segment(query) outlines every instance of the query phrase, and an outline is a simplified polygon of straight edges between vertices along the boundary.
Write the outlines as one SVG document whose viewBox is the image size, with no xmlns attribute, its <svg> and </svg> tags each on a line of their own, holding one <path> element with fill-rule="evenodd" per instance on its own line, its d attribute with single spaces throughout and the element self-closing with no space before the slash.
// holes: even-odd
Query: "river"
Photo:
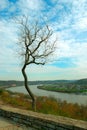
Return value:
<svg viewBox="0 0 87 130">
<path fill-rule="evenodd" d="M 57 92 L 55 92 L 43 90 L 37 88 L 37 85 L 30 85 L 30 88 L 34 95 L 35 94 L 37 96 L 42 96 L 55 97 L 56 99 L 60 99 L 61 101 L 65 101 L 64 100 L 68 102 L 69 103 L 77 103 L 81 105 L 87 105 L 87 95 L 80 95 L 72 94 Z M 18 92 L 28 94 L 24 86 L 19 86 L 21 87 L 15 87 L 9 88 L 7 89 L 13 92 Z"/>
</svg>

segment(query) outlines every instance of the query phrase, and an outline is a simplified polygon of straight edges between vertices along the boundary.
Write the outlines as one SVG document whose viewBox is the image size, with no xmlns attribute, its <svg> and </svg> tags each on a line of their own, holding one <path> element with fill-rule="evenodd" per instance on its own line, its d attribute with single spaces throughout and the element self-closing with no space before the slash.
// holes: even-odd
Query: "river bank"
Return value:
<svg viewBox="0 0 87 130">
<path fill-rule="evenodd" d="M 36 111 L 40 113 L 49 114 L 58 115 L 68 117 L 74 118 L 76 119 L 87 120 L 87 105 L 83 106 L 85 105 L 80 105 L 76 103 L 72 104 L 74 103 L 69 103 L 65 101 L 58 100 L 52 97 L 37 96 L 36 99 L 36 109 L 37 107 Z M 20 93 L 16 92 L 18 93 L 13 93 L 9 91 L 4 90 L 0 92 L 0 100 L 3 105 L 8 105 L 19 108 L 28 110 L 32 110 L 32 105 L 31 100 L 26 94 Z"/>
<path fill-rule="evenodd" d="M 40 89 L 37 88 L 37 85 L 30 85 L 30 87 L 29 85 L 30 89 L 34 95 L 38 96 L 51 97 L 55 98 L 57 100 L 65 101 L 69 103 L 76 103 L 80 105 L 87 105 L 87 95 L 72 94 L 66 93 L 57 92 L 49 91 L 44 90 Z M 24 94 L 28 94 L 28 93 L 25 88 L 24 86 L 21 86 L 17 87 L 13 87 L 6 89 L 12 92 L 23 93 Z"/>
<path fill-rule="evenodd" d="M 46 90 L 47 91 L 58 92 L 63 93 L 76 94 L 83 95 L 87 95 L 87 90 L 85 90 L 73 89 L 69 88 L 71 89 L 64 88 L 60 88 L 53 86 L 47 86 L 43 85 L 45 86 L 37 86 L 38 89 Z"/>
<path fill-rule="evenodd" d="M 63 87 L 60 85 L 61 86 L 53 84 L 52 85 L 50 84 L 46 85 L 36 85 L 38 89 L 40 89 L 53 92 L 57 92 L 64 93 L 73 94 L 86 95 L 87 95 L 87 89 L 83 89 L 76 87 L 69 87 L 65 86 Z M 6 89 L 13 88 L 13 89 L 17 87 L 21 87 L 22 86 L 18 86 L 13 84 L 14 85 L 8 86 L 6 86 L 0 87 L 0 89 Z M 31 86 L 30 84 L 29 86 Z M 33 85 L 32 84 L 32 86 L 33 86 Z"/>
</svg>

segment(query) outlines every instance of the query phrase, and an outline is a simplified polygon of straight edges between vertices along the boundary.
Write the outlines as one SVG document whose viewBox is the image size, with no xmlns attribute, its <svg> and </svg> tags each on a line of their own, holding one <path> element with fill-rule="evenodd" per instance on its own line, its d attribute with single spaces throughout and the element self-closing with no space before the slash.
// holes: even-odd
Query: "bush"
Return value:
<svg viewBox="0 0 87 130">
<path fill-rule="evenodd" d="M 4 89 L 0 89 L 0 96 L 4 91 Z"/>
<path fill-rule="evenodd" d="M 67 103 L 66 101 L 56 100 L 55 98 L 51 97 L 47 98 L 49 97 L 41 96 L 43 97 L 37 97 L 36 104 L 37 112 L 39 112 L 47 114 L 53 114 L 63 116 L 70 117 L 76 119 L 78 119 L 87 120 L 87 106 L 81 106 L 77 104 Z M 13 106 L 18 107 L 23 109 L 32 110 L 31 100 L 28 98 L 29 97 L 23 94 L 17 94 L 19 93 L 15 94 L 13 92 L 13 95 L 7 91 L 3 90 L 0 90 L 0 93 L 1 97 L 0 97 L 2 101 L 7 104 L 7 103 Z"/>
</svg>

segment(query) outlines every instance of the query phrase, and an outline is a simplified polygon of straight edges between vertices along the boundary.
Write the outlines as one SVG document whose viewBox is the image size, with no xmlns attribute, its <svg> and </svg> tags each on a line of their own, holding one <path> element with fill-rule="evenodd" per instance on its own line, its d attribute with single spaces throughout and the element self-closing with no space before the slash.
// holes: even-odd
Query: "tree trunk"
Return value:
<svg viewBox="0 0 87 130">
<path fill-rule="evenodd" d="M 30 89 L 29 89 L 27 76 L 25 71 L 26 67 L 26 64 L 25 64 L 22 69 L 22 73 L 24 78 L 24 84 L 26 89 L 32 100 L 32 108 L 35 112 L 36 110 L 36 103 L 35 98 L 33 94 Z"/>
</svg>

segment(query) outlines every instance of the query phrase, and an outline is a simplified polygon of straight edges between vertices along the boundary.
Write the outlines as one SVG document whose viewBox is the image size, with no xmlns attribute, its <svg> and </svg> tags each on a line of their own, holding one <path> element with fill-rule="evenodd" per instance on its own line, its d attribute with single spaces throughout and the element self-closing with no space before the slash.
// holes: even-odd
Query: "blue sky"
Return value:
<svg viewBox="0 0 87 130">
<path fill-rule="evenodd" d="M 23 80 L 22 74 L 21 73 L 22 61 L 20 57 L 18 57 L 16 51 L 18 51 L 16 47 L 16 43 L 18 42 L 18 30 L 17 26 L 14 21 L 15 17 L 19 18 L 23 15 L 27 15 L 32 22 L 33 19 L 44 20 L 52 29 L 54 33 L 52 39 L 53 41 L 57 36 L 56 48 L 57 48 L 53 57 L 52 56 L 53 61 L 48 63 L 44 66 L 42 66 L 32 65 L 27 68 L 27 73 L 29 77 L 29 80 L 46 80 L 67 79 L 76 79 L 87 78 L 87 0 L 4 0 L 0 1 L 0 80 Z"/>
</svg>

